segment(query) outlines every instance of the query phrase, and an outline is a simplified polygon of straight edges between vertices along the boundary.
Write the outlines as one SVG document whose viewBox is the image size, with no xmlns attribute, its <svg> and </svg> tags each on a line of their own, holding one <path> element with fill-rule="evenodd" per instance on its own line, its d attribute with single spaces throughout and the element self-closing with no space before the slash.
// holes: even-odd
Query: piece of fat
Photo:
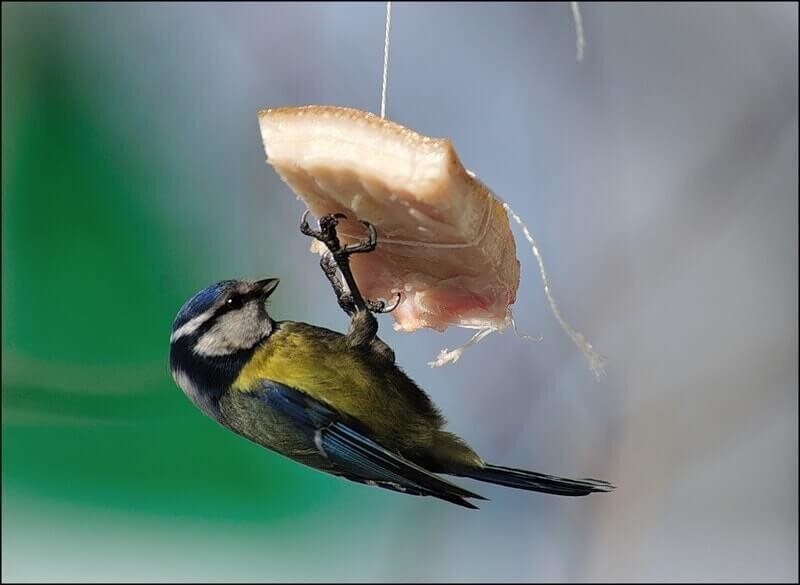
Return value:
<svg viewBox="0 0 800 585">
<path fill-rule="evenodd" d="M 367 298 L 392 300 L 401 292 L 401 302 L 393 314 L 397 329 L 410 332 L 426 327 L 442 331 L 452 325 L 479 328 L 503 329 L 510 323 L 510 307 L 516 299 L 520 273 L 515 244 L 505 210 L 489 189 L 463 167 L 450 140 L 430 138 L 368 112 L 333 106 L 309 106 L 268 109 L 258 112 L 267 161 L 316 216 L 340 212 L 351 218 L 340 223 L 339 233 L 347 244 L 366 236 L 363 227 L 353 219 L 369 221 L 377 228 L 379 240 L 375 252 L 350 256 L 352 269 L 360 289 Z M 312 245 L 313 252 L 325 253 L 321 245 Z"/>
</svg>

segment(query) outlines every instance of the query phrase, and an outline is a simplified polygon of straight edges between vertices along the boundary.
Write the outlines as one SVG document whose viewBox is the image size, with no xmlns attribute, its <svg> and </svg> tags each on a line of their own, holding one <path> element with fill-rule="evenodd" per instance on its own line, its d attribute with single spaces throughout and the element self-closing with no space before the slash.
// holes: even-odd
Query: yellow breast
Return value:
<svg viewBox="0 0 800 585">
<path fill-rule="evenodd" d="M 260 381 L 265 379 L 275 381 L 302 390 L 315 398 L 341 408 L 349 408 L 353 405 L 350 398 L 358 397 L 363 400 L 378 390 L 375 386 L 382 386 L 382 377 L 363 356 L 348 347 L 342 335 L 301 323 L 282 323 L 266 342 L 259 347 L 251 359 L 242 370 L 232 386 L 234 390 L 246 392 L 257 387 Z"/>
<path fill-rule="evenodd" d="M 232 385 L 232 390 L 246 392 L 258 389 L 262 380 L 270 380 L 295 388 L 353 418 L 372 429 L 374 438 L 393 444 L 421 441 L 426 445 L 430 440 L 430 434 L 443 424 L 432 408 L 423 408 L 420 399 L 411 399 L 410 392 L 420 392 L 397 367 L 380 363 L 366 354 L 348 347 L 345 337 L 340 334 L 302 323 L 284 322 L 256 352 Z"/>
</svg>

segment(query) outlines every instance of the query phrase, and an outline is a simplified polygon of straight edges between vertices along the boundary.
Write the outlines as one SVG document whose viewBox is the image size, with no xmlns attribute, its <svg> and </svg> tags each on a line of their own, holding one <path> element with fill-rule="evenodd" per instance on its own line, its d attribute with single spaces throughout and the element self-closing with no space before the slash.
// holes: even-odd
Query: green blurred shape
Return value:
<svg viewBox="0 0 800 585">
<path fill-rule="evenodd" d="M 254 523 L 312 513 L 339 496 L 344 483 L 278 457 L 227 432 L 200 414 L 173 384 L 167 366 L 168 338 L 172 319 L 186 291 L 179 283 L 195 272 L 202 259 L 190 258 L 171 244 L 175 233 L 188 227 L 168 222 L 159 211 L 153 195 L 177 180 L 157 164 L 157 148 L 145 153 L 132 148 L 123 121 L 111 127 L 93 110 L 88 96 L 98 89 L 82 85 L 80 68 L 59 49 L 64 44 L 52 22 L 42 30 L 42 19 L 58 17 L 26 6 L 11 11 L 3 4 L 3 321 L 3 483 L 32 496 L 93 508 L 119 508 L 139 514 L 200 517 L 221 522 Z M 13 515 L 14 504 L 4 495 L 3 509 Z"/>
</svg>

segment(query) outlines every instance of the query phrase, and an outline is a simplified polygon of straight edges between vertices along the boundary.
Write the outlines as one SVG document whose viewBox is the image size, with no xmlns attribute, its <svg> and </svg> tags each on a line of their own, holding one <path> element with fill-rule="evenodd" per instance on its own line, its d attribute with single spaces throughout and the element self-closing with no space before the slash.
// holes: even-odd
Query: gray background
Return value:
<svg viewBox="0 0 800 585">
<path fill-rule="evenodd" d="M 297 524 L 290 557 L 279 548 L 283 533 L 255 518 L 241 544 L 234 524 L 224 530 L 175 518 L 168 541 L 157 521 L 139 518 L 137 536 L 123 537 L 125 522 L 107 522 L 108 538 L 97 532 L 63 559 L 70 578 L 156 579 L 513 581 L 518 580 L 797 580 L 798 540 L 798 37 L 797 4 L 584 4 L 585 61 L 576 64 L 574 29 L 568 4 L 394 4 L 387 116 L 430 136 L 451 138 L 464 162 L 524 217 L 537 237 L 564 315 L 608 360 L 608 376 L 598 382 L 547 310 L 533 257 L 518 237 L 523 273 L 515 314 L 523 332 L 544 336 L 541 343 L 525 343 L 508 334 L 491 336 L 456 365 L 432 371 L 425 364 L 441 349 L 467 339 L 468 331 L 398 335 L 383 318 L 383 334 L 408 372 L 429 391 L 458 432 L 489 460 L 555 474 L 605 478 L 620 486 L 616 493 L 572 501 L 483 486 L 492 501 L 470 514 L 398 496 L 369 496 L 363 507 L 349 506 Z M 206 250 L 204 278 L 282 276 L 283 284 L 272 305 L 275 316 L 345 327 L 295 221 L 303 208 L 265 163 L 255 112 L 262 107 L 316 103 L 379 110 L 384 4 L 291 4 L 62 6 L 50 22 L 68 33 L 64 50 L 118 94 L 131 96 L 123 105 L 97 98 L 91 106 L 108 120 L 137 120 L 133 139 L 149 146 L 178 177 L 186 200 L 157 199 L 163 217 L 190 217 Z M 58 567 L 60 546 L 44 532 L 37 540 L 13 542 L 16 578 L 35 577 L 42 552 Z M 105 540 L 113 550 L 105 567 L 95 553 Z"/>
</svg>

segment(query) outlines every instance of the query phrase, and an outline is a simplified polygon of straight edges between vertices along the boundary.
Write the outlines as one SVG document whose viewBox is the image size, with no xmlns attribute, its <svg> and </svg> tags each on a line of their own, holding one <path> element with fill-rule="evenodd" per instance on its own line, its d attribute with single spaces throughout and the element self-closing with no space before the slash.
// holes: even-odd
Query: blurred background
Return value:
<svg viewBox="0 0 800 585">
<path fill-rule="evenodd" d="M 567 476 L 595 476 L 618 484 L 616 493 L 574 500 L 480 486 L 491 499 L 477 512 L 361 486 L 315 472 L 259 448 L 207 420 L 175 387 L 167 367 L 169 330 L 179 306 L 198 289 L 223 278 L 281 276 L 272 314 L 341 330 L 347 326 L 296 224 L 303 207 L 266 163 L 255 112 L 263 107 L 328 103 L 378 111 L 384 28 L 384 4 L 2 4 L 2 580 L 417 581 L 798 580 L 798 8 L 796 4 L 584 4 L 585 59 L 577 64 L 570 4 L 394 4 L 387 116 L 429 136 L 451 137 L 463 161 L 525 218 L 537 237 L 563 314 L 608 359 L 607 376 L 598 382 L 547 309 L 532 256 L 521 238 L 516 239 L 524 272 L 515 313 L 523 332 L 544 337 L 540 343 L 521 342 L 511 334 L 491 336 L 455 365 L 433 370 L 425 364 L 441 350 L 466 340 L 468 331 L 395 333 L 384 316 L 381 330 L 402 364 L 442 408 L 454 429 L 491 461 Z"/>
</svg>

